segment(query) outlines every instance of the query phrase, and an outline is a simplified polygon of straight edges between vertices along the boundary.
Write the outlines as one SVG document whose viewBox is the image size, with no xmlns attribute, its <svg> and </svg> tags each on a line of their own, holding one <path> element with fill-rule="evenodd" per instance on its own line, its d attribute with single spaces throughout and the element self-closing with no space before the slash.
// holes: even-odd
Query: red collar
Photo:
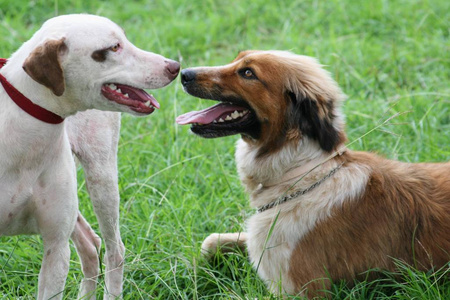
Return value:
<svg viewBox="0 0 450 300">
<path fill-rule="evenodd" d="M 52 124 L 58 124 L 64 121 L 64 118 L 47 110 L 40 106 L 35 104 L 10 84 L 4 76 L 0 74 L 0 81 L 4 88 L 6 92 L 9 96 L 19 107 L 30 115 L 44 122 Z M 7 60 L 0 58 L 0 68 L 6 64 Z"/>
</svg>

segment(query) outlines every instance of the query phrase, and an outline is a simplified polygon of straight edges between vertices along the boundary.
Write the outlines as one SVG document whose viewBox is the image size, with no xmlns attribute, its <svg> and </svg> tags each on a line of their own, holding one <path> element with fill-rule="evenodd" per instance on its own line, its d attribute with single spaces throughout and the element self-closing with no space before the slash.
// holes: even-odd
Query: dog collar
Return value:
<svg viewBox="0 0 450 300">
<path fill-rule="evenodd" d="M 4 76 L 0 74 L 0 81 L 9 97 L 23 110 L 33 117 L 46 123 L 53 124 L 58 124 L 64 121 L 64 118 L 34 103 L 14 87 L 8 81 Z M 6 64 L 7 60 L 0 58 L 0 69 Z"/>
<path fill-rule="evenodd" d="M 269 203 L 258 208 L 257 209 L 257 213 L 261 213 L 276 206 L 284 203 L 290 200 L 294 199 L 307 193 L 312 190 L 318 186 L 340 169 L 344 163 L 343 161 L 342 163 L 333 169 L 325 176 L 323 178 L 316 182 L 306 189 L 297 191 L 289 195 L 283 195 L 273 202 Z"/>
</svg>

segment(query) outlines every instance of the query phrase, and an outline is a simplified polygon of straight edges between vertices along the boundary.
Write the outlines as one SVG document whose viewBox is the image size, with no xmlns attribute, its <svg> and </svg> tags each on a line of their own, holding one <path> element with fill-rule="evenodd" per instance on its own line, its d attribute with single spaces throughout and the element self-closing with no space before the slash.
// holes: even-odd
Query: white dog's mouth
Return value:
<svg viewBox="0 0 450 300">
<path fill-rule="evenodd" d="M 102 85 L 101 92 L 104 97 L 119 104 L 128 106 L 132 110 L 139 113 L 145 114 L 149 114 L 153 112 L 156 108 L 160 108 L 160 105 L 154 97 L 143 90 L 122 84 L 112 83 Z"/>
</svg>

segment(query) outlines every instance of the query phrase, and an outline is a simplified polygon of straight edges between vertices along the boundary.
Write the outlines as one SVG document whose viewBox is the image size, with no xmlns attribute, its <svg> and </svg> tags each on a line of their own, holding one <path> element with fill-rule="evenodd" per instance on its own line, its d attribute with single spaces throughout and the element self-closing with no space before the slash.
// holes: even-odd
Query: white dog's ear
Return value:
<svg viewBox="0 0 450 300">
<path fill-rule="evenodd" d="M 49 40 L 34 49 L 24 62 L 23 68 L 27 74 L 37 82 L 49 88 L 56 96 L 60 96 L 64 93 L 65 87 L 64 74 L 60 62 L 60 57 L 67 49 L 65 42 L 65 38 L 58 40 Z"/>
</svg>

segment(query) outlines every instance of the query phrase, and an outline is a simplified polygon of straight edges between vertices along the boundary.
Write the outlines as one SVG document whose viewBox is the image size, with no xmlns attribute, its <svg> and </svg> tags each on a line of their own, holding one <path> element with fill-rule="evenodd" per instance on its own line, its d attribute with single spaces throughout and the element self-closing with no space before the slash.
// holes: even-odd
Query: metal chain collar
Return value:
<svg viewBox="0 0 450 300">
<path fill-rule="evenodd" d="M 282 196 L 275 201 L 262 206 L 257 209 L 257 212 L 260 213 L 272 208 L 275 206 L 282 204 L 288 201 L 303 195 L 307 193 L 315 188 L 325 181 L 327 179 L 331 177 L 337 170 L 341 168 L 344 163 L 343 161 L 342 163 L 335 168 L 331 170 L 328 174 L 318 181 L 316 182 L 306 189 L 297 191 L 289 195 L 283 196 Z"/>
</svg>

